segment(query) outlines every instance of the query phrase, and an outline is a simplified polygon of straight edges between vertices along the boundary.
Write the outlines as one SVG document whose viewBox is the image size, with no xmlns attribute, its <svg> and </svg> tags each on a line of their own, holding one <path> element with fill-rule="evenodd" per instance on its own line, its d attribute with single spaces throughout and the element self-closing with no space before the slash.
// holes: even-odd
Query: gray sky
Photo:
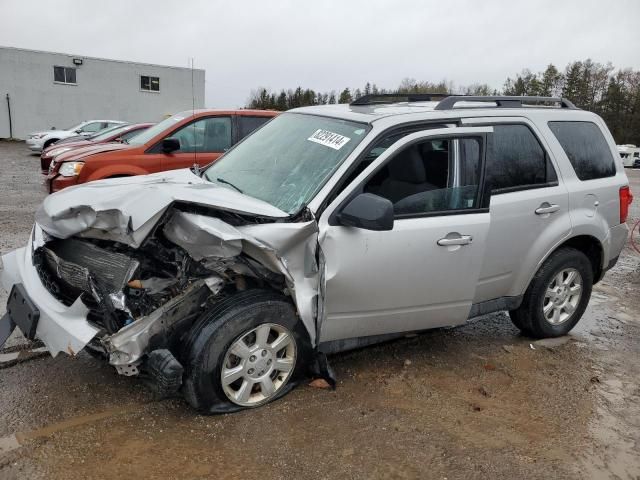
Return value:
<svg viewBox="0 0 640 480">
<path fill-rule="evenodd" d="M 235 107 L 244 105 L 252 89 L 261 86 L 273 89 L 303 87 L 321 91 L 362 86 L 369 81 L 381 87 L 394 88 L 405 77 L 434 81 L 446 79 L 458 84 L 486 83 L 499 88 L 505 79 L 524 68 L 539 72 L 551 61 L 562 70 L 569 61 L 589 58 L 602 63 L 611 62 L 618 68 L 640 68 L 640 0 L 529 0 L 525 2 L 509 0 L 314 0 L 207 0 L 197 1 L 155 0 L 151 2 L 112 0 L 107 2 L 0 0 L 0 45 L 187 67 L 189 57 L 195 57 L 195 67 L 206 69 L 206 104 L 210 107 Z"/>
</svg>

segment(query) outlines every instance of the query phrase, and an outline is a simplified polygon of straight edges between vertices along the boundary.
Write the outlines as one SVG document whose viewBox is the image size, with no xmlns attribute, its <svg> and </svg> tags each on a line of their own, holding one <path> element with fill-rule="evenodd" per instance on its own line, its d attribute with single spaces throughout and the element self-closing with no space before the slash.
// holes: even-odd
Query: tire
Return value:
<svg viewBox="0 0 640 480">
<path fill-rule="evenodd" d="M 535 338 L 548 338 L 566 335 L 579 321 L 585 310 L 590 298 L 593 282 L 593 272 L 591 263 L 584 253 L 573 248 L 563 247 L 552 254 L 543 264 L 533 278 L 526 291 L 522 303 L 518 309 L 509 312 L 513 323 L 523 334 Z"/>
<path fill-rule="evenodd" d="M 60 139 L 50 139 L 46 141 L 43 146 L 43 150 L 50 146 L 54 143 L 58 141 Z"/>
<path fill-rule="evenodd" d="M 311 357 L 308 338 L 292 304 L 285 296 L 265 290 L 249 290 L 229 297 L 216 304 L 212 310 L 199 319 L 188 334 L 182 355 L 185 371 L 183 392 L 186 399 L 196 410 L 208 414 L 234 411 L 261 406 L 288 393 L 305 374 Z M 223 369 L 226 373 L 241 369 L 243 375 L 230 384 L 223 385 L 222 377 Z M 281 338 L 282 333 L 287 333 L 291 341 L 288 345 L 280 350 L 271 349 L 275 338 Z M 258 348 L 258 331 L 263 332 L 269 328 L 269 341 L 266 349 Z M 250 354 L 238 347 L 245 354 L 243 358 L 234 354 L 239 341 L 250 348 Z M 281 372 L 272 367 L 287 364 L 288 372 Z M 247 389 L 250 393 L 246 398 Z M 264 389 L 270 383 L 271 387 Z"/>
</svg>

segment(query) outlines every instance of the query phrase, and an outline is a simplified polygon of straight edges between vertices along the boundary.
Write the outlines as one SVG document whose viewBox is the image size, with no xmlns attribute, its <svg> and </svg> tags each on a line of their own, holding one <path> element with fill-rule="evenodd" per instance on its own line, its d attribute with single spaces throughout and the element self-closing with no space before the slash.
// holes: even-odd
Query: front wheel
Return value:
<svg viewBox="0 0 640 480">
<path fill-rule="evenodd" d="M 185 380 L 185 397 L 192 406 L 204 413 L 226 412 L 263 405 L 280 397 L 289 391 L 304 371 L 308 349 L 306 339 L 292 303 L 283 296 L 269 292 L 256 290 L 243 292 L 223 300 L 194 327 L 187 353 L 188 357 Z"/>
<path fill-rule="evenodd" d="M 542 265 L 532 280 L 524 296 L 521 306 L 517 309 L 509 312 L 513 323 L 526 335 L 536 338 L 547 338 L 565 335 L 577 324 L 584 312 L 590 299 L 593 281 L 593 272 L 591 264 L 585 254 L 576 249 L 566 247 L 554 252 Z"/>
</svg>

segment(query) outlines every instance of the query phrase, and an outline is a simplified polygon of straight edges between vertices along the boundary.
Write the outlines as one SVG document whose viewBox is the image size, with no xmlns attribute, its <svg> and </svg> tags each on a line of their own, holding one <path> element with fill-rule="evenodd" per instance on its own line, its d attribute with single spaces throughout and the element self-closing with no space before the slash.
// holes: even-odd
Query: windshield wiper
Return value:
<svg viewBox="0 0 640 480">
<path fill-rule="evenodd" d="M 219 177 L 215 179 L 217 180 L 216 181 L 220 183 L 225 184 L 230 186 L 236 190 L 240 193 L 244 193 L 243 191 L 232 183 Z"/>
</svg>

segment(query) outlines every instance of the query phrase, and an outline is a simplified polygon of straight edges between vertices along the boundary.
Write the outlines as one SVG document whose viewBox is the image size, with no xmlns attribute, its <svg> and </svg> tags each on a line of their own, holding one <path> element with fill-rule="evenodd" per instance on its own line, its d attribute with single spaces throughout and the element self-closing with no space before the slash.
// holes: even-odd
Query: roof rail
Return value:
<svg viewBox="0 0 640 480">
<path fill-rule="evenodd" d="M 479 102 L 496 103 L 497 108 L 521 108 L 524 104 L 547 103 L 559 104 L 560 108 L 577 109 L 575 105 L 567 99 L 556 97 L 528 96 L 467 96 L 462 95 L 458 96 L 449 96 L 438 103 L 434 110 L 448 110 L 453 109 L 456 104 L 460 102 Z"/>
<path fill-rule="evenodd" d="M 449 93 L 394 93 L 392 94 L 370 94 L 359 97 L 350 103 L 351 106 L 358 106 L 380 104 L 388 104 L 402 102 L 410 102 L 433 101 L 450 98 Z"/>
</svg>

